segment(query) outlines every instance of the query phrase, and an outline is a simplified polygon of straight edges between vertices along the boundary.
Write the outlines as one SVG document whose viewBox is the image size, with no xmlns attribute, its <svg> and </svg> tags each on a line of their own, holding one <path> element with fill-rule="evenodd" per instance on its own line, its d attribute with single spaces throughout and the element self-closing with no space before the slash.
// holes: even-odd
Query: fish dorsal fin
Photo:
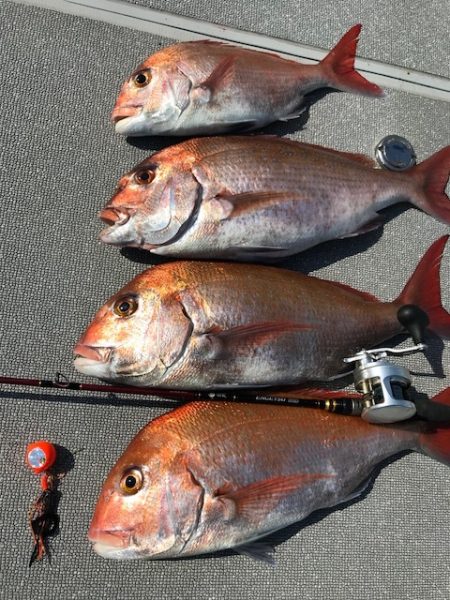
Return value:
<svg viewBox="0 0 450 600">
<path fill-rule="evenodd" d="M 364 292 L 360 290 L 356 289 L 349 285 L 338 282 L 328 280 L 326 281 L 334 286 L 344 290 L 350 293 L 355 296 L 358 296 L 366 301 L 380 303 L 380 300 L 373 295 L 367 292 Z"/>
<path fill-rule="evenodd" d="M 335 476 L 327 473 L 297 473 L 297 474 L 281 476 L 256 482 L 236 490 L 231 490 L 229 484 L 217 490 L 215 494 L 216 499 L 224 504 L 225 508 L 225 517 L 228 520 L 241 517 L 245 519 L 252 520 L 265 516 L 269 512 L 287 495 L 297 490 L 303 486 L 308 485 L 318 480 L 334 477 Z"/>
<path fill-rule="evenodd" d="M 183 45 L 201 45 L 220 46 L 232 46 L 229 43 L 221 41 L 209 39 L 201 39 L 199 40 L 192 40 L 184 42 L 183 41 Z"/>
<path fill-rule="evenodd" d="M 377 166 L 376 162 L 370 157 L 366 155 L 359 153 L 354 153 L 346 152 L 309 143 L 301 142 L 300 145 L 306 147 L 307 147 L 327 153 L 337 155 L 343 158 L 357 162 L 371 168 L 376 168 Z"/>
<path fill-rule="evenodd" d="M 216 40 L 206 39 L 200 40 L 195 40 L 183 42 L 184 45 L 200 45 L 221 46 L 230 48 L 239 53 L 240 52 L 246 53 L 248 52 L 256 54 L 256 53 L 260 56 L 267 56 L 281 60 L 287 62 L 293 62 L 292 60 L 286 59 L 282 57 L 278 54 L 273 52 L 267 51 L 258 50 L 256 51 L 250 48 L 246 48 L 238 47 L 229 42 L 224 42 Z"/>
</svg>

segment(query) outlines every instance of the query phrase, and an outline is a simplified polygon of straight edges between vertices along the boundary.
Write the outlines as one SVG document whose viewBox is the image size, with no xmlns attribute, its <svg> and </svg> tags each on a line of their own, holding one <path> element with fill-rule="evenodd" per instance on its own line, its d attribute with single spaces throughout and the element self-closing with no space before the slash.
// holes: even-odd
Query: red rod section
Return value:
<svg viewBox="0 0 450 600">
<path fill-rule="evenodd" d="M 101 384 L 93 384 L 65 381 L 64 379 L 48 380 L 10 377 L 0 376 L 0 384 L 21 385 L 26 386 L 46 388 L 54 388 L 66 390 L 89 391 L 108 393 L 119 393 L 145 395 L 153 395 L 182 400 L 190 400 L 203 397 L 208 397 L 207 393 L 180 390 L 176 390 L 153 388 L 143 388 L 131 386 L 121 386 Z"/>
</svg>

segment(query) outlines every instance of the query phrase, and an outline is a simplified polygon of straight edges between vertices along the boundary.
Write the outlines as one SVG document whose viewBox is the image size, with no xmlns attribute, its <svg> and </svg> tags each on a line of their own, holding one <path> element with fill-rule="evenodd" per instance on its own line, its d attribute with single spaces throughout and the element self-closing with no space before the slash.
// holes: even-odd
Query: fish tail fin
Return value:
<svg viewBox="0 0 450 600">
<path fill-rule="evenodd" d="M 450 200 L 445 191 L 446 186 L 450 176 L 450 146 L 443 148 L 418 165 L 412 168 L 409 172 L 421 188 L 421 193 L 412 201 L 416 206 L 428 214 L 450 225 Z"/>
<path fill-rule="evenodd" d="M 438 335 L 445 338 L 450 338 L 450 314 L 446 311 L 442 305 L 440 282 L 440 269 L 441 261 L 445 246 L 450 235 L 447 235 L 440 238 L 433 243 L 422 258 L 399 296 L 394 302 L 398 305 L 413 304 L 418 305 L 421 309 L 427 313 L 429 320 L 429 329 Z"/>
<path fill-rule="evenodd" d="M 354 64 L 357 44 L 362 25 L 357 23 L 342 37 L 336 45 L 320 63 L 320 65 L 324 70 L 330 86 L 345 91 L 352 91 L 371 96 L 383 96 L 383 90 L 377 85 L 370 82 L 354 69 Z"/>
<path fill-rule="evenodd" d="M 421 433 L 419 438 L 421 450 L 426 454 L 431 457 L 450 466 L 450 421 L 430 423 L 428 428 Z M 447 387 L 431 399 L 434 405 L 439 406 L 443 409 L 450 409 L 450 387 Z"/>
</svg>

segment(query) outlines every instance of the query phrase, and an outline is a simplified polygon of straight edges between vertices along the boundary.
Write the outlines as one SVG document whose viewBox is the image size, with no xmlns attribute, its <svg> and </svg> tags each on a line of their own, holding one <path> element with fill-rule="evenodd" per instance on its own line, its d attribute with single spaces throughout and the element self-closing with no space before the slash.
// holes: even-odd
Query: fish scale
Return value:
<svg viewBox="0 0 450 600">
<path fill-rule="evenodd" d="M 385 426 L 369 424 L 356 417 L 336 415 L 315 409 L 251 403 L 193 402 L 153 420 L 139 432 L 111 470 L 103 486 L 89 530 L 89 537 L 96 552 L 108 558 L 170 558 L 208 553 L 229 548 L 261 558 L 261 554 L 247 545 L 253 541 L 303 519 L 315 510 L 334 506 L 357 496 L 366 488 L 375 467 L 387 458 L 408 450 L 423 452 L 447 464 L 450 460 L 450 430 L 447 423 L 431 424 L 421 421 Z M 450 406 L 450 389 L 446 388 L 432 400 L 437 405 Z M 123 486 L 131 471 L 137 483 L 129 493 L 124 493 Z"/>
<path fill-rule="evenodd" d="M 75 367 L 84 373 L 112 381 L 141 386 L 158 386 L 176 389 L 208 389 L 286 385 L 315 380 L 324 380 L 339 374 L 344 368 L 343 359 L 364 348 L 369 348 L 404 331 L 396 313 L 403 304 L 416 304 L 427 313 L 432 331 L 444 337 L 450 337 L 450 316 L 441 305 L 439 271 L 441 258 L 447 239 L 447 235 L 434 243 L 424 256 L 399 297 L 392 302 L 381 302 L 371 295 L 338 283 L 271 267 L 233 263 L 186 261 L 167 263 L 144 271 L 107 301 L 77 343 Z M 126 314 L 120 313 L 123 303 Z"/>
<path fill-rule="evenodd" d="M 100 214 L 109 226 L 99 236 L 105 242 L 120 246 L 140 247 L 159 255 L 194 258 L 226 258 L 244 261 L 280 258 L 301 251 L 328 240 L 358 235 L 380 226 L 384 219 L 377 212 L 397 202 L 408 201 L 444 222 L 450 223 L 450 202 L 444 192 L 450 169 L 450 146 L 443 149 L 406 173 L 396 173 L 374 168 L 374 162 L 366 156 L 338 151 L 270 136 L 198 138 L 163 150 L 146 159 L 120 180 L 120 188 Z M 135 179 L 144 171 L 147 183 L 141 184 Z"/>
<path fill-rule="evenodd" d="M 260 52 L 215 41 L 184 42 L 162 49 L 139 65 L 123 85 L 112 114 L 116 132 L 127 135 L 189 135 L 218 133 L 254 129 L 275 121 L 299 117 L 305 94 L 319 88 L 328 87 L 374 96 L 382 95 L 382 90 L 362 77 L 354 68 L 355 53 L 361 26 L 356 24 L 342 38 L 329 54 L 318 64 L 305 65 L 267 52 Z"/>
</svg>

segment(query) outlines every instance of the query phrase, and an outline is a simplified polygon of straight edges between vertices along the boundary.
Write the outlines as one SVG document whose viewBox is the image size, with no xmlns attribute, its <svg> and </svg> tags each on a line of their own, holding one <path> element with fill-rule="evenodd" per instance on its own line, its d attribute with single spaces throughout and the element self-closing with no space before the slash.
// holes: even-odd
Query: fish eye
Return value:
<svg viewBox="0 0 450 600">
<path fill-rule="evenodd" d="M 146 86 L 150 83 L 151 79 L 151 75 L 149 71 L 142 71 L 138 73 L 133 77 L 133 82 L 137 87 L 141 88 Z"/>
<path fill-rule="evenodd" d="M 136 172 L 134 176 L 135 181 L 140 185 L 145 185 L 151 183 L 155 177 L 155 173 L 153 169 L 147 168 L 148 169 L 143 169 Z"/>
<path fill-rule="evenodd" d="M 120 481 L 120 487 L 123 493 L 127 495 L 131 495 L 135 494 L 142 488 L 143 482 L 143 476 L 141 470 L 135 467 L 127 470 L 123 475 Z"/>
<path fill-rule="evenodd" d="M 116 315 L 120 317 L 128 317 L 132 315 L 136 311 L 138 307 L 138 303 L 136 299 L 131 296 L 127 296 L 116 301 L 113 308 Z"/>
</svg>

